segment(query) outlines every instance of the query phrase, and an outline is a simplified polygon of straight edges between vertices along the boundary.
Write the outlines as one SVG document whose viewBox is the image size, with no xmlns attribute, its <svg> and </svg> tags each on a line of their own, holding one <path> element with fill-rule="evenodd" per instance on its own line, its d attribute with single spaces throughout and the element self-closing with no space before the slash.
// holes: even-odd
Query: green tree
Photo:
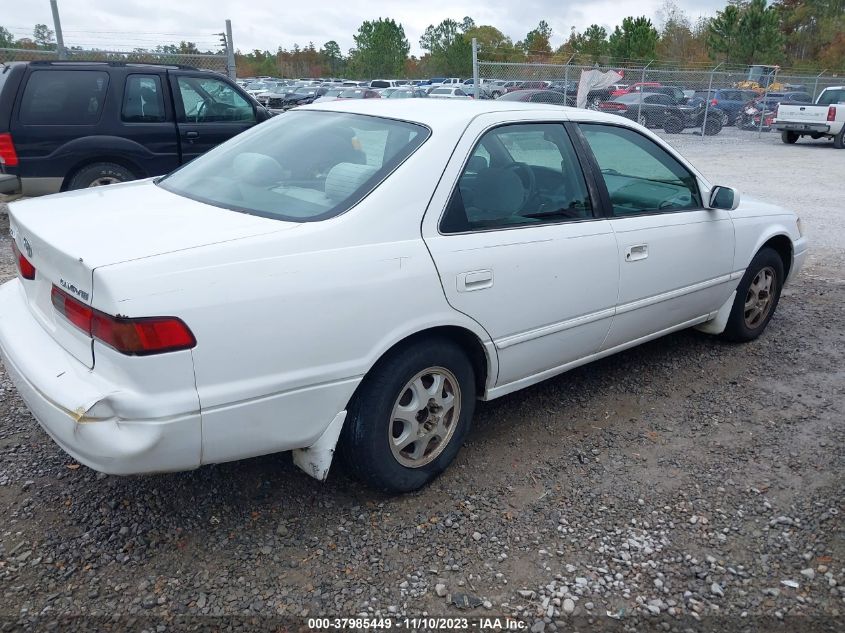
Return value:
<svg viewBox="0 0 845 633">
<path fill-rule="evenodd" d="M 320 52 L 331 74 L 336 75 L 342 74 L 343 58 L 340 47 L 336 41 L 330 40 L 324 44 Z"/>
<path fill-rule="evenodd" d="M 2 26 L 0 26 L 0 48 L 12 48 L 14 44 L 15 38 L 9 30 Z"/>
<path fill-rule="evenodd" d="M 707 36 L 707 44 L 712 56 L 721 57 L 724 61 L 744 64 L 759 63 L 770 63 L 780 61 L 783 55 L 783 37 L 780 30 L 780 21 L 777 9 L 773 6 L 767 6 L 766 0 L 751 0 L 743 5 L 729 5 L 712 19 L 709 25 Z"/>
<path fill-rule="evenodd" d="M 605 28 L 595 24 L 591 24 L 581 35 L 578 48 L 577 53 L 587 56 L 592 62 L 596 62 L 608 53 L 608 35 Z"/>
<path fill-rule="evenodd" d="M 550 55 L 552 52 L 550 41 L 553 32 L 550 26 L 545 20 L 541 20 L 535 28 L 528 32 L 523 43 L 523 48 L 528 55 Z"/>
<path fill-rule="evenodd" d="M 472 73 L 471 63 L 472 59 L 471 39 L 467 38 L 463 27 L 469 23 L 475 24 L 469 18 L 465 18 L 463 24 L 451 19 L 444 20 L 436 26 L 432 25 L 428 26 L 420 39 L 420 46 L 429 53 L 428 67 L 435 72 L 443 73 L 449 76 L 466 76 Z"/>
<path fill-rule="evenodd" d="M 54 31 L 50 29 L 44 24 L 36 24 L 33 30 L 33 40 L 37 47 L 41 49 L 55 49 Z"/>
<path fill-rule="evenodd" d="M 611 55 L 618 60 L 650 60 L 655 58 L 659 34 L 652 24 L 651 20 L 643 16 L 635 18 L 629 16 L 624 18 L 621 27 L 617 25 L 609 38 L 608 46 Z"/>
<path fill-rule="evenodd" d="M 476 38 L 478 43 L 480 54 L 485 59 L 499 61 L 515 61 L 523 57 L 522 51 L 518 51 L 515 47 L 511 39 L 500 30 L 492 25 L 479 25 L 465 32 L 465 38 L 471 43 L 472 38 Z"/>
<path fill-rule="evenodd" d="M 354 38 L 356 48 L 350 51 L 350 63 L 354 73 L 362 77 L 374 77 L 378 76 L 391 77 L 403 74 L 406 59 L 410 50 L 410 45 L 406 37 L 402 25 L 389 18 L 363 22 Z"/>
</svg>

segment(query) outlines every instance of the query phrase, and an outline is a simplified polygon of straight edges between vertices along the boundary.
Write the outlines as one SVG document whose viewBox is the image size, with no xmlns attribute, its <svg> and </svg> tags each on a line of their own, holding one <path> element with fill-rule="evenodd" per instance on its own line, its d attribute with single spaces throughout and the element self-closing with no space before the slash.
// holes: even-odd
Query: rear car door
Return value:
<svg viewBox="0 0 845 633">
<path fill-rule="evenodd" d="M 457 310 L 470 316 L 486 329 L 495 345 L 500 363 L 496 386 L 525 384 L 558 372 L 568 364 L 597 352 L 609 329 L 619 286 L 616 242 L 608 221 L 594 214 L 594 198 L 564 126 L 559 122 L 547 122 L 537 118 L 502 125 L 500 115 L 477 116 L 459 141 L 432 199 L 423 222 L 423 236 L 436 265 L 447 300 Z"/>
<path fill-rule="evenodd" d="M 176 112 L 179 137 L 183 162 L 187 162 L 256 124 L 257 120 L 256 105 L 239 89 L 229 82 L 210 73 L 201 73 L 189 71 L 168 71 Z"/>
<path fill-rule="evenodd" d="M 173 107 L 166 75 L 157 73 L 131 72 L 125 76 L 120 113 L 120 136 L 136 143 L 147 150 L 147 155 L 135 159 L 142 164 L 146 174 L 157 175 L 167 173 L 178 167 L 180 163 L 179 142 Z"/>
<path fill-rule="evenodd" d="M 690 326 L 713 317 L 732 292 L 742 271 L 733 271 L 735 237 L 733 224 L 728 211 L 704 208 L 698 179 L 673 155 L 649 137 L 631 128 L 601 123 L 580 123 L 581 136 L 592 155 L 605 203 L 606 212 L 618 242 L 619 296 L 612 328 L 602 349 L 610 349 L 638 339 L 686 325 Z"/>
</svg>

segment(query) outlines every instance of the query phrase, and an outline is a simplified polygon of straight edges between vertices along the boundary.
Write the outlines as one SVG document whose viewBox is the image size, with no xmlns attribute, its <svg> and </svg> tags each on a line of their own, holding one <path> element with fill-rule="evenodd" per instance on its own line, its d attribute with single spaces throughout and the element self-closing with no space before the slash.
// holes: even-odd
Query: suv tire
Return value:
<svg viewBox="0 0 845 633">
<path fill-rule="evenodd" d="M 84 167 L 74 174 L 69 183 L 67 190 L 74 190 L 106 185 L 133 180 L 136 178 L 132 172 L 123 166 L 114 163 L 106 162 L 99 162 Z"/>
</svg>

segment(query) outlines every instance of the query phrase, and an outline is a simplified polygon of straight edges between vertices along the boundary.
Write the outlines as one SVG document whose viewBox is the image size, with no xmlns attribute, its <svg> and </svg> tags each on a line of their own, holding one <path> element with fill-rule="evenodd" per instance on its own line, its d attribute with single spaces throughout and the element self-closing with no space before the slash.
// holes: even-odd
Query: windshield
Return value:
<svg viewBox="0 0 845 633">
<path fill-rule="evenodd" d="M 427 139 L 429 132 L 424 126 L 382 118 L 355 114 L 311 111 L 287 113 L 241 134 L 158 181 L 158 185 L 173 193 L 220 207 L 269 218 L 297 222 L 322 220 L 344 212 L 356 204 Z"/>
</svg>

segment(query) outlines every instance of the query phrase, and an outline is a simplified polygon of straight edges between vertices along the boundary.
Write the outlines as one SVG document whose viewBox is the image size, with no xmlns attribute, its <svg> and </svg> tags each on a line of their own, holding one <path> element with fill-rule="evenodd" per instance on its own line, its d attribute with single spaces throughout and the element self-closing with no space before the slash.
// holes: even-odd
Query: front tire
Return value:
<svg viewBox="0 0 845 633">
<path fill-rule="evenodd" d="M 765 329 L 774 314 L 778 304 L 784 281 L 784 266 L 779 254 L 773 249 L 767 247 L 760 250 L 749 265 L 737 288 L 737 292 L 727 325 L 722 335 L 725 339 L 736 342 L 746 342 L 756 339 Z"/>
<path fill-rule="evenodd" d="M 395 493 L 410 492 L 427 484 L 447 468 L 457 455 L 470 429 L 476 398 L 475 376 L 472 365 L 464 352 L 448 339 L 437 338 L 420 341 L 398 349 L 379 362 L 364 379 L 350 404 L 348 417 L 341 436 L 340 451 L 345 462 L 355 476 L 374 488 Z"/>
</svg>

